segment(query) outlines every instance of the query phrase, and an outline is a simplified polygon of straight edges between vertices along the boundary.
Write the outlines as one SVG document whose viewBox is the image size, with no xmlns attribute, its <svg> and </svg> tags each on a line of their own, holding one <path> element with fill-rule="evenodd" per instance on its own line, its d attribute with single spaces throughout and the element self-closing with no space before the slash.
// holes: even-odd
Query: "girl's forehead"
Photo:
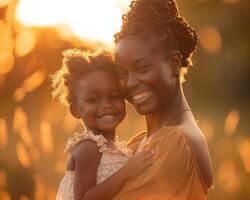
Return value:
<svg viewBox="0 0 250 200">
<path fill-rule="evenodd" d="M 118 84 L 116 75 L 114 74 L 116 73 L 107 70 L 101 69 L 103 70 L 97 69 L 99 70 L 93 70 L 87 73 L 78 81 L 77 85 L 79 89 L 86 91 L 97 89 L 104 89 L 108 87 L 113 88 L 117 87 Z"/>
</svg>

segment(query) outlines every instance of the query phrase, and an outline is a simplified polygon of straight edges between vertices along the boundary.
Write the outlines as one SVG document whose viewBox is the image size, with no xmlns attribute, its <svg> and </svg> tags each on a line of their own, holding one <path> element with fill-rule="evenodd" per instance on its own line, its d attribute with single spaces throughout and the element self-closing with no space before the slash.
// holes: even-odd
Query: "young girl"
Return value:
<svg viewBox="0 0 250 200">
<path fill-rule="evenodd" d="M 151 150 L 145 150 L 133 156 L 124 142 L 119 142 L 115 134 L 116 127 L 123 119 L 125 115 L 125 102 L 119 90 L 117 79 L 114 69 L 115 67 L 110 53 L 102 52 L 93 54 L 79 50 L 68 50 L 64 52 L 63 67 L 52 76 L 53 96 L 57 98 L 64 104 L 69 106 L 71 112 L 74 117 L 82 120 L 87 130 L 83 133 L 74 135 L 67 143 L 65 151 L 71 155 L 67 164 L 67 171 L 61 182 L 57 196 L 57 200 L 80 200 L 89 199 L 93 200 L 100 199 L 111 199 L 128 180 L 145 170 L 153 161 L 153 154 Z"/>
</svg>

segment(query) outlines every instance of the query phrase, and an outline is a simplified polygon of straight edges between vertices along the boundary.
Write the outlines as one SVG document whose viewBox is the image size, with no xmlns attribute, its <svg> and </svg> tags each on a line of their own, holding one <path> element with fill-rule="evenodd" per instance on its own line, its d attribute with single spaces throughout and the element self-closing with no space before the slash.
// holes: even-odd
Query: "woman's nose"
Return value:
<svg viewBox="0 0 250 200">
<path fill-rule="evenodd" d="M 134 74 L 130 73 L 132 74 L 128 74 L 127 85 L 126 83 L 127 89 L 131 89 L 135 88 L 138 84 L 138 81 Z"/>
</svg>

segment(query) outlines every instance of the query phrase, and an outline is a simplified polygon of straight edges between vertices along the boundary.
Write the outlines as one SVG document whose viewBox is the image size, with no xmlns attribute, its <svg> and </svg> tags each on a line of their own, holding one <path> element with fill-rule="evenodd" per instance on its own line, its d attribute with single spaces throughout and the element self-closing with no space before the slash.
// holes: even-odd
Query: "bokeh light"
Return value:
<svg viewBox="0 0 250 200">
<path fill-rule="evenodd" d="M 224 130 L 227 135 L 231 135 L 234 134 L 240 119 L 240 115 L 238 111 L 236 110 L 231 110 L 228 114 L 226 118 L 224 126 Z"/>
<path fill-rule="evenodd" d="M 16 38 L 15 50 L 16 56 L 20 57 L 23 56 L 24 56 L 32 51 L 36 44 L 36 38 L 33 32 L 29 31 L 24 31 L 20 33 L 19 33 Z"/>
<path fill-rule="evenodd" d="M 2 118 L 0 118 L 0 149 L 5 148 L 8 144 L 8 139 L 7 126 L 6 121 Z"/>
<path fill-rule="evenodd" d="M 11 24 L 5 22 L 1 20 L 0 21 L 0 61 L 0 76 L 6 74 L 11 71 L 14 65 L 13 46 L 13 34 L 11 28 Z"/>
<path fill-rule="evenodd" d="M 240 189 L 241 184 L 240 181 L 238 174 L 236 170 L 236 168 L 235 164 L 231 161 L 224 161 L 219 168 L 218 173 L 218 178 L 219 186 L 224 190 L 227 192 L 232 193 L 238 192 Z"/>
<path fill-rule="evenodd" d="M 18 101 L 19 101 L 23 100 L 26 94 L 30 92 L 31 92 L 37 88 L 45 81 L 46 77 L 46 73 L 44 71 L 40 70 L 37 71 L 31 74 L 28 78 L 24 80 L 22 86 L 16 89 L 14 93 L 14 98 Z"/>
<path fill-rule="evenodd" d="M 42 121 L 40 125 L 40 135 L 41 133 L 40 139 L 42 147 L 43 151 L 49 154 L 52 153 L 53 149 L 53 140 L 52 136 L 51 127 L 50 123 L 46 121 Z"/>
<path fill-rule="evenodd" d="M 12 2 L 14 0 L 0 0 L 0 8 L 3 7 L 4 7 Z"/>
<path fill-rule="evenodd" d="M 211 26 L 204 26 L 199 29 L 200 42 L 203 48 L 209 52 L 211 53 L 215 53 L 219 51 L 220 50 L 222 46 L 222 42 L 220 33 L 219 32 L 215 27 Z"/>
<path fill-rule="evenodd" d="M 250 138 L 246 139 L 248 138 L 241 138 L 239 142 L 238 143 L 238 150 L 242 160 L 244 164 L 245 169 L 247 173 L 250 173 Z"/>
<path fill-rule="evenodd" d="M 106 44 L 111 44 L 113 40 L 113 34 L 119 30 L 121 23 L 121 15 L 128 6 L 130 1 L 126 0 L 104 0 L 106 1 L 93 0 L 89 1 L 85 0 L 74 0 L 70 1 L 64 0 L 20 0 L 17 11 L 17 19 L 23 24 L 27 26 L 44 26 L 63 25 L 68 26 L 73 33 L 79 37 L 89 41 L 96 42 L 100 42 Z"/>
<path fill-rule="evenodd" d="M 25 146 L 20 142 L 19 142 L 16 147 L 16 151 L 17 153 L 18 159 L 20 163 L 23 167 L 30 167 L 31 163 L 31 160 L 27 150 Z"/>
<path fill-rule="evenodd" d="M 24 112 L 22 108 L 19 107 L 15 109 L 13 123 L 13 130 L 17 132 L 25 145 L 27 145 L 29 147 L 33 146 L 33 142 L 32 135 L 29 130 L 28 125 L 28 121 L 26 113 Z"/>
</svg>

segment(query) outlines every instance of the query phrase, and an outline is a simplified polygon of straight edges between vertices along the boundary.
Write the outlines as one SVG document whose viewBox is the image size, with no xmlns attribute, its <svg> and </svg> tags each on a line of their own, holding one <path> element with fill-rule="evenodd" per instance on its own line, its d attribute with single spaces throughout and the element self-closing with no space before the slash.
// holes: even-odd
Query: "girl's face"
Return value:
<svg viewBox="0 0 250 200">
<path fill-rule="evenodd" d="M 117 126 L 123 119 L 125 115 L 125 102 L 123 98 L 119 89 L 117 78 L 115 74 L 106 70 L 98 69 L 92 71 L 88 73 L 79 81 L 77 91 L 77 102 L 79 113 L 87 129 L 99 131 L 114 131 Z"/>
<path fill-rule="evenodd" d="M 127 100 L 131 103 L 140 114 L 151 114 L 160 111 L 165 108 L 173 98 L 174 92 L 176 88 L 177 80 L 174 68 L 175 66 L 171 59 L 164 54 L 164 52 L 155 39 L 146 40 L 139 36 L 128 36 L 118 42 L 116 49 L 116 57 L 117 71 L 119 79 L 119 84 L 122 91 Z"/>
</svg>

